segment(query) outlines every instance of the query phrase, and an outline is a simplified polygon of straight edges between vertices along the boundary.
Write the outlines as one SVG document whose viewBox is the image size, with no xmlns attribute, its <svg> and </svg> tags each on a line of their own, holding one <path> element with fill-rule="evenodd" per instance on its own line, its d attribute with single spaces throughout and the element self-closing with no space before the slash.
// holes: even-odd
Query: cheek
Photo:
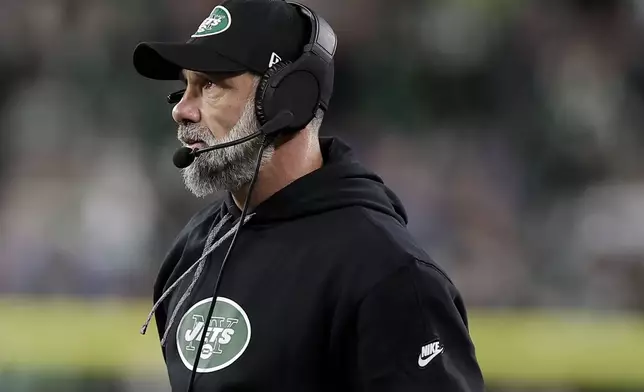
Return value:
<svg viewBox="0 0 644 392">
<path fill-rule="evenodd" d="M 231 92 L 226 91 L 222 93 L 218 93 L 204 100 L 204 107 L 201 114 L 204 115 L 206 124 L 214 135 L 215 137 L 220 138 L 226 136 L 239 120 L 246 103 L 246 101 L 241 99 Z"/>
</svg>

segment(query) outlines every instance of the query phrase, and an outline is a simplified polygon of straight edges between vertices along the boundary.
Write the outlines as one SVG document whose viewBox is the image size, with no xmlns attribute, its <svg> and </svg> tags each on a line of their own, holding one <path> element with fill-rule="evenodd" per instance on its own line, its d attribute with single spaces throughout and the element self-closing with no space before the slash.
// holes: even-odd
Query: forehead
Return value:
<svg viewBox="0 0 644 392">
<path fill-rule="evenodd" d="M 206 74 L 199 72 L 184 69 L 184 70 L 181 71 L 180 76 L 180 80 L 184 82 L 188 82 L 195 79 L 199 78 L 203 78 L 206 77 Z"/>
<path fill-rule="evenodd" d="M 244 74 L 246 72 L 226 73 L 217 73 L 209 74 L 201 72 L 183 69 L 179 77 L 182 82 L 187 83 L 193 81 L 198 81 L 206 79 L 219 82 L 228 80 Z"/>
</svg>

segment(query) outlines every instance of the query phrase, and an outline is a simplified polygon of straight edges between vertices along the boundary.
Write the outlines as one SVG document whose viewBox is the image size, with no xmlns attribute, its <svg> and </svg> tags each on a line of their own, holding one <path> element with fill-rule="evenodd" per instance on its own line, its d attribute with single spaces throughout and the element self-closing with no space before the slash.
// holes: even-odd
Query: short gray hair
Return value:
<svg viewBox="0 0 644 392">
<path fill-rule="evenodd" d="M 313 119 L 310 121 L 307 127 L 314 135 L 318 135 L 322 124 L 325 112 L 322 109 L 318 108 Z"/>
</svg>

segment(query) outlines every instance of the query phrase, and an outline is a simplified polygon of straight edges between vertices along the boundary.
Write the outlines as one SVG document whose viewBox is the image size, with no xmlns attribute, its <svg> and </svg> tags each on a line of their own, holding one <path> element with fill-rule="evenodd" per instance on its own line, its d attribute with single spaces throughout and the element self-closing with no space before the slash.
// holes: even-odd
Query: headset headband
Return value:
<svg viewBox="0 0 644 392">
<path fill-rule="evenodd" d="M 295 2 L 287 2 L 287 3 L 295 6 L 310 20 L 311 32 L 311 36 L 308 44 L 303 49 L 303 53 L 312 52 L 322 59 L 327 64 L 331 63 L 336 51 L 337 45 L 337 38 L 333 30 L 326 21 L 307 6 L 303 4 Z"/>
</svg>

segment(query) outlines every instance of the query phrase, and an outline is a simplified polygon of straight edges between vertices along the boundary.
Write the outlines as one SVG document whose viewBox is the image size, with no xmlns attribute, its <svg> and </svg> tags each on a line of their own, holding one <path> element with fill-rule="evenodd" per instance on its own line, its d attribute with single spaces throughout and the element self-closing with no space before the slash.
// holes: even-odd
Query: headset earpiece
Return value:
<svg viewBox="0 0 644 392">
<path fill-rule="evenodd" d="M 290 125 L 284 132 L 295 132 L 304 128 L 314 117 L 319 107 L 326 110 L 332 93 L 333 77 L 333 58 L 337 45 L 337 40 L 335 34 L 327 22 L 305 5 L 288 1 L 288 3 L 298 8 L 302 15 L 308 19 L 311 27 L 311 35 L 300 57 L 292 63 L 286 62 L 279 62 L 272 67 L 263 75 L 256 92 L 255 107 L 258 121 L 262 125 L 274 118 L 281 112 L 288 111 L 292 113 L 293 119 Z"/>
<path fill-rule="evenodd" d="M 271 82 L 275 75 L 287 67 L 291 63 L 286 61 L 281 61 L 271 67 L 262 77 L 259 83 L 256 91 L 255 104 L 256 114 L 260 125 L 264 125 L 271 117 L 265 113 L 266 93 Z"/>
<path fill-rule="evenodd" d="M 256 99 L 256 109 L 258 120 L 262 124 L 273 118 L 280 112 L 286 110 L 291 112 L 294 118 L 289 128 L 283 131 L 288 132 L 294 132 L 303 129 L 313 118 L 320 103 L 320 87 L 318 79 L 319 70 L 314 69 L 319 62 L 309 54 L 305 54 L 293 63 L 279 63 L 267 71 L 258 87 Z"/>
</svg>

